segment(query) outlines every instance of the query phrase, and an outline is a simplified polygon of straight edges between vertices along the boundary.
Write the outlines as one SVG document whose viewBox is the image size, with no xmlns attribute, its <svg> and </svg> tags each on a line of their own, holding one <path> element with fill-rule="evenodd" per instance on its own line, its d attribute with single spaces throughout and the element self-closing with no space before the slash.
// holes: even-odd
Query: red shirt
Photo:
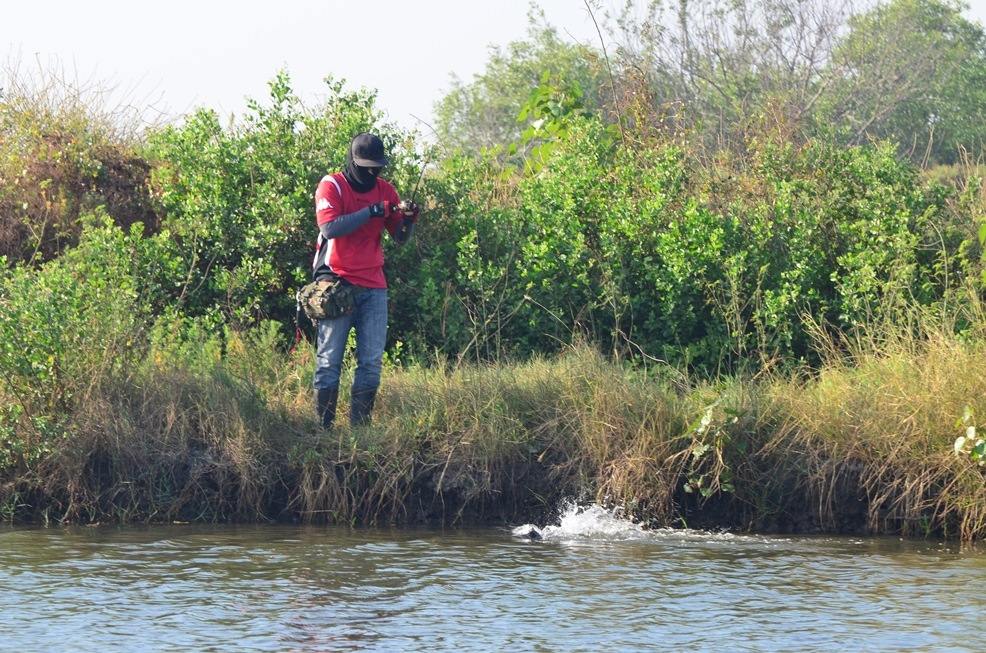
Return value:
<svg viewBox="0 0 986 653">
<path fill-rule="evenodd" d="M 355 285 L 372 288 L 387 288 L 383 269 L 384 259 L 382 245 L 382 233 L 385 226 L 393 237 L 402 223 L 398 213 L 384 219 L 372 218 L 354 231 L 344 236 L 327 240 L 319 234 L 316 266 L 321 258 L 332 271 Z M 400 200 L 391 183 L 379 178 L 375 188 L 365 193 L 358 193 L 352 189 L 341 172 L 326 176 L 319 183 L 315 194 L 316 220 L 319 226 L 332 221 L 338 217 L 358 211 L 375 203 L 388 200 L 394 207 Z M 321 247 L 328 248 L 323 260 L 321 254 Z"/>
</svg>

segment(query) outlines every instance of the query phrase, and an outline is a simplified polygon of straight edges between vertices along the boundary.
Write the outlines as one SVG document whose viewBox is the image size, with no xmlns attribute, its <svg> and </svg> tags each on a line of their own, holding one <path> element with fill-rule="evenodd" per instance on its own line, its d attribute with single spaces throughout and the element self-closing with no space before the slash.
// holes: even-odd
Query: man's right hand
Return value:
<svg viewBox="0 0 986 653">
<path fill-rule="evenodd" d="M 384 218 L 389 217 L 392 211 L 392 207 L 390 201 L 383 201 L 372 204 L 368 207 L 370 212 L 370 217 L 382 217 Z"/>
</svg>

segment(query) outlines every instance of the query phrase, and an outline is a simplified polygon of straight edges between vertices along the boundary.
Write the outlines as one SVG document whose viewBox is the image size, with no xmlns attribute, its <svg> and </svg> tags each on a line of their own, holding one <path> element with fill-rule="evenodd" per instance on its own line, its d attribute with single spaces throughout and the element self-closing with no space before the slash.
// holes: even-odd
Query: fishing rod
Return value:
<svg viewBox="0 0 986 653">
<path fill-rule="evenodd" d="M 431 154 L 429 151 L 423 163 L 417 180 L 413 188 L 411 196 L 409 200 L 402 200 L 397 207 L 402 210 L 408 210 L 415 205 L 414 201 L 426 168 L 430 162 Z"/>
<path fill-rule="evenodd" d="M 401 201 L 398 206 L 402 211 L 414 205 L 414 200 L 421 183 L 425 171 L 432 158 L 432 152 L 430 149 L 426 155 L 417 180 L 413 188 L 411 196 L 409 201 Z M 428 128 L 436 136 L 436 145 L 440 146 L 440 136 L 431 124 L 415 115 L 410 113 L 410 116 Z"/>
</svg>

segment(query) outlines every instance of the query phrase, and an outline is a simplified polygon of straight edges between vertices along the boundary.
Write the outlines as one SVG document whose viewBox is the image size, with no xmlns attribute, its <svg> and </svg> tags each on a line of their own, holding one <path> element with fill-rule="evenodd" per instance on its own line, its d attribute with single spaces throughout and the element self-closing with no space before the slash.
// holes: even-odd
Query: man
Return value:
<svg viewBox="0 0 986 653">
<path fill-rule="evenodd" d="M 388 162 L 382 141 L 375 135 L 363 132 L 354 138 L 347 154 L 347 164 L 342 172 L 322 177 L 315 194 L 316 219 L 319 230 L 318 244 L 313 266 L 313 277 L 316 281 L 336 274 L 354 290 L 354 310 L 348 315 L 318 321 L 316 368 L 314 378 L 316 412 L 322 426 L 330 429 L 335 415 L 342 362 L 350 329 L 355 329 L 357 366 L 351 390 L 350 423 L 355 426 L 368 423 L 379 384 L 387 329 L 387 285 L 383 270 L 382 234 L 385 228 L 399 245 L 410 239 L 419 210 L 415 205 L 401 205 L 394 187 L 377 175 Z"/>
</svg>

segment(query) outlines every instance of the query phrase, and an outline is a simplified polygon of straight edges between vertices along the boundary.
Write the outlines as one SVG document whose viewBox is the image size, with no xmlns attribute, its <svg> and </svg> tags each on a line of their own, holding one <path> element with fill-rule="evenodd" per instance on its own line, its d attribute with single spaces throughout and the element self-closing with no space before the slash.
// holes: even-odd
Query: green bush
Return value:
<svg viewBox="0 0 986 653">
<path fill-rule="evenodd" d="M 939 300 L 964 277 L 953 260 L 962 239 L 940 237 L 943 229 L 956 229 L 954 192 L 937 183 L 922 183 L 914 166 L 900 160 L 891 144 L 847 148 L 820 140 L 799 147 L 769 133 L 751 139 L 744 156 L 724 154 L 710 163 L 692 158 L 683 146 L 663 139 L 624 149 L 600 120 L 575 115 L 549 148 L 538 148 L 539 165 L 514 168 L 489 155 L 484 158 L 447 157 L 442 162 L 434 188 L 437 215 L 420 230 L 429 245 L 419 267 L 416 326 L 409 328 L 430 346 L 458 352 L 478 344 L 486 357 L 551 351 L 585 333 L 608 348 L 625 349 L 712 369 L 760 357 L 814 358 L 806 320 L 850 331 L 885 314 L 906 299 L 928 304 Z M 961 212 L 966 236 L 974 225 Z"/>
<path fill-rule="evenodd" d="M 140 225 L 134 225 L 128 233 L 115 226 L 103 211 L 83 217 L 84 227 L 79 245 L 37 269 L 22 265 L 5 271 L 0 282 L 0 394 L 7 406 L 0 415 L 0 465 L 27 462 L 50 450 L 50 441 L 62 437 L 71 426 L 65 417 L 99 391 L 99 385 L 109 379 L 119 380 L 129 378 L 145 350 L 143 328 L 151 313 L 141 281 L 144 261 L 151 257 L 148 240 L 142 238 Z"/>
<path fill-rule="evenodd" d="M 391 287 L 391 354 L 433 352 L 488 360 L 553 351 L 575 340 L 589 339 L 607 350 L 654 357 L 713 370 L 776 357 L 815 360 L 810 331 L 819 323 L 847 332 L 892 312 L 900 302 L 935 303 L 966 279 L 981 275 L 981 194 L 973 176 L 961 185 L 922 180 L 913 166 L 900 160 L 891 144 L 846 147 L 824 138 L 797 145 L 782 131 L 752 117 L 744 146 L 710 156 L 693 152 L 686 137 L 626 126 L 625 134 L 585 110 L 577 85 L 544 78 L 524 108 L 520 143 L 479 154 L 435 150 L 417 198 L 427 205 L 414 242 L 388 253 L 387 273 Z M 161 231 L 133 239 L 132 246 L 155 252 L 140 259 L 141 300 L 150 317 L 192 318 L 205 332 L 219 334 L 272 319 L 286 327 L 294 315 L 293 292 L 307 278 L 315 231 L 312 198 L 319 177 L 342 166 L 351 135 L 371 128 L 383 136 L 394 156 L 388 176 L 406 196 L 421 174 L 411 136 L 381 122 L 372 93 L 349 90 L 330 80 L 330 99 L 312 110 L 302 106 L 284 72 L 271 81 L 269 103 L 253 102 L 244 120 L 224 126 L 215 112 L 200 110 L 181 124 L 149 133 L 145 152 L 151 167 L 150 186 Z M 58 337 L 56 327 L 38 339 Z"/>
</svg>

